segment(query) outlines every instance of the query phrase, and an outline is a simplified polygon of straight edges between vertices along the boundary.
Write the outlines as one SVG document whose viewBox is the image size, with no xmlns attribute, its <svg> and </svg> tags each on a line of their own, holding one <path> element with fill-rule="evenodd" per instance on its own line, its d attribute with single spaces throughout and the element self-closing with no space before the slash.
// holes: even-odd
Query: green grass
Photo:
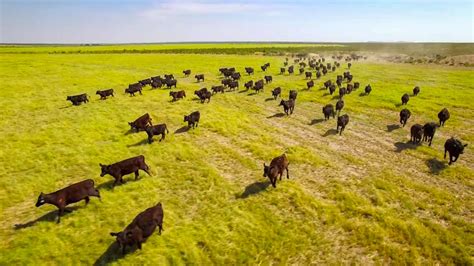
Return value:
<svg viewBox="0 0 474 266">
<path fill-rule="evenodd" d="M 0 135 L 2 142 L 0 153 L 0 216 L 2 223 L 0 234 L 0 264 L 103 264 L 109 262 L 124 264 L 319 264 L 366 263 L 421 264 L 472 264 L 474 240 L 472 231 L 474 158 L 471 145 L 474 141 L 473 127 L 474 75 L 473 69 L 365 62 L 355 62 L 351 71 L 363 87 L 370 82 L 374 91 L 369 96 L 359 96 L 363 88 L 345 98 L 346 106 L 343 112 L 350 114 L 351 120 L 342 136 L 329 134 L 335 127 L 335 120 L 310 125 L 312 120 L 322 118 L 321 106 L 337 101 L 319 89 L 325 80 L 335 78 L 335 72 L 317 81 L 312 91 L 304 90 L 306 82 L 303 76 L 278 75 L 283 57 L 180 54 L 4 54 L 0 56 L 0 106 Z M 217 69 L 224 66 L 236 66 L 242 73 L 245 66 L 257 67 L 269 61 L 274 81 L 259 96 L 240 91 L 216 95 L 208 105 L 193 100 L 193 91 L 204 86 L 209 87 L 221 81 Z M 132 252 L 122 257 L 109 233 L 122 229 L 141 211 L 159 201 L 163 203 L 165 214 L 163 235 L 151 235 L 141 251 Z M 56 210 L 53 206 L 33 207 L 40 192 L 50 192 L 85 178 L 94 179 L 102 194 L 102 203 L 94 198 L 87 207 L 78 202 L 77 209 L 63 217 L 59 225 L 54 222 Z M 139 182 L 127 175 L 127 183 L 110 190 L 111 176 L 100 177 L 99 163 L 111 163 L 139 154 L 144 154 L 154 176 L 142 174 Z M 436 134 L 432 147 L 423 146 L 396 152 L 395 143 L 406 143 L 411 124 L 437 120 L 437 114 L 444 106 L 451 111 L 451 119 Z M 143 96 L 129 97 L 122 92 L 128 84 L 143 78 L 173 72 L 178 78 L 178 89 L 185 89 L 189 97 L 171 104 L 167 89 L 144 90 Z M 147 145 L 144 132 L 129 134 L 127 123 L 146 112 L 150 113 L 155 123 L 166 123 L 171 132 L 164 141 Z M 289 154 L 291 179 L 278 182 L 275 190 L 262 175 L 262 164 L 283 153 Z M 269 99 L 270 89 L 281 85 L 285 99 L 290 89 L 299 89 L 296 111 L 291 117 L 271 117 L 282 111 L 277 102 Z M 412 112 L 408 127 L 387 132 L 387 125 L 398 124 L 400 96 L 416 85 L 421 87 L 421 95 L 411 98 L 408 107 Z M 454 135 L 470 145 L 454 165 L 448 166 L 443 157 L 443 141 Z M 202 118 L 199 128 L 178 134 L 172 133 L 184 125 L 182 116 L 195 110 L 200 110 Z M 91 96 L 91 103 L 72 107 L 65 96 L 83 92 Z M 193 78 L 182 78 L 181 71 L 188 68 L 206 75 L 206 82 L 197 84 Z M 95 90 L 109 87 L 116 89 L 116 97 L 101 102 L 95 94 Z M 243 75 L 243 81 L 264 77 L 258 70 L 254 76 Z"/>
</svg>

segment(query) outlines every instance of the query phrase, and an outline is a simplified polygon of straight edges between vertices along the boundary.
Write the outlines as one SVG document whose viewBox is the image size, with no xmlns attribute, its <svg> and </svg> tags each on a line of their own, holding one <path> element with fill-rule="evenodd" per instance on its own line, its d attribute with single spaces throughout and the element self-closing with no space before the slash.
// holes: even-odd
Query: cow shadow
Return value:
<svg viewBox="0 0 474 266">
<path fill-rule="evenodd" d="M 401 128 L 400 125 L 396 124 L 390 124 L 392 125 L 387 125 L 387 132 L 391 132 L 397 129 L 400 129 Z"/>
<path fill-rule="evenodd" d="M 122 251 L 119 245 L 115 240 L 94 263 L 93 266 L 100 265 L 107 265 L 125 257 L 128 252 L 132 253 L 136 251 L 138 247 L 134 246 L 132 248 L 128 247 L 126 250 L 126 254 L 124 255 L 123 256 Z"/>
<path fill-rule="evenodd" d="M 337 135 L 338 133 L 339 132 L 335 129 L 330 129 L 328 130 L 327 130 L 325 134 L 322 135 L 322 137 L 327 137 L 333 135 Z"/>
<path fill-rule="evenodd" d="M 402 104 L 400 103 L 398 103 L 394 105 L 397 107 L 397 108 L 402 106 Z"/>
<path fill-rule="evenodd" d="M 240 91 L 237 93 L 245 93 L 249 91 L 249 89 L 245 89 L 245 90 Z"/>
<path fill-rule="evenodd" d="M 247 186 L 242 194 L 236 196 L 237 199 L 244 199 L 248 197 L 259 193 L 267 189 L 267 188 L 270 184 L 269 180 L 264 182 L 256 182 L 251 184 Z"/>
<path fill-rule="evenodd" d="M 359 94 L 359 97 L 363 97 L 369 95 L 364 92 L 363 92 Z"/>
<path fill-rule="evenodd" d="M 430 159 L 429 158 L 426 162 L 426 166 L 427 165 L 429 169 L 431 174 L 433 174 L 437 175 L 441 173 L 446 167 L 447 169 L 447 165 L 445 161 L 439 161 L 438 159 L 434 158 Z"/>
<path fill-rule="evenodd" d="M 28 228 L 34 226 L 36 223 L 45 221 L 50 222 L 56 222 L 57 220 L 58 210 L 53 210 L 38 218 L 34 220 L 21 224 L 15 224 L 13 229 L 18 230 Z M 69 213 L 74 211 L 82 207 L 83 206 L 71 206 L 73 207 L 68 207 L 61 217 L 62 219 L 68 215 Z"/>
<path fill-rule="evenodd" d="M 331 94 L 327 92 L 323 94 L 323 98 L 325 96 L 327 96 Z"/>
<path fill-rule="evenodd" d="M 322 91 L 323 90 L 328 90 L 324 87 L 322 87 L 318 89 Z"/>
<path fill-rule="evenodd" d="M 59 109 L 67 109 L 72 107 L 75 105 L 69 105 L 67 106 L 66 106 L 58 108 Z"/>
<path fill-rule="evenodd" d="M 333 96 L 331 99 L 333 100 L 342 98 L 338 95 Z"/>
<path fill-rule="evenodd" d="M 309 125 L 313 125 L 321 123 L 322 122 L 326 120 L 324 119 L 313 119 L 309 124 Z"/>
<path fill-rule="evenodd" d="M 281 113 L 277 113 L 271 116 L 268 116 L 267 119 L 274 118 L 280 118 L 286 116 L 286 114 L 284 113 L 279 112 Z"/>
<path fill-rule="evenodd" d="M 130 129 L 123 134 L 125 135 L 130 135 L 138 132 L 134 131 L 136 130 Z"/>
<path fill-rule="evenodd" d="M 174 134 L 179 134 L 187 132 L 191 129 L 190 128 L 189 126 L 184 126 L 180 128 L 175 131 Z"/>
<path fill-rule="evenodd" d="M 266 97 L 265 102 L 276 100 L 272 97 L 268 98 L 267 99 Z"/>
<path fill-rule="evenodd" d="M 394 145 L 396 149 L 395 148 L 395 152 L 399 153 L 405 150 L 409 149 L 413 149 L 413 150 L 420 146 L 422 144 L 413 143 L 410 141 L 406 141 L 408 142 L 396 142 Z"/>
<path fill-rule="evenodd" d="M 141 146 L 144 145 L 148 144 L 148 139 L 144 139 L 134 144 L 127 145 L 128 148 L 133 147 Z"/>
<path fill-rule="evenodd" d="M 250 96 L 257 95 L 257 92 L 255 92 L 247 94 L 247 96 Z"/>
</svg>

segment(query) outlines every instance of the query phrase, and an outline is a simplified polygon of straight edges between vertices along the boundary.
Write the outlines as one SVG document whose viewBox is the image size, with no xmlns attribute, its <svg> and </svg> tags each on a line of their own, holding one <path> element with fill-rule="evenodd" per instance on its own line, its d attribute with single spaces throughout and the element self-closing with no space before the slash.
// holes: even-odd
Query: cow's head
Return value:
<svg viewBox="0 0 474 266">
<path fill-rule="evenodd" d="M 101 172 L 100 176 L 102 177 L 109 173 L 109 166 L 107 165 L 99 164 L 101 168 Z"/>
<path fill-rule="evenodd" d="M 131 232 L 125 233 L 123 231 L 121 232 L 111 232 L 110 235 L 116 237 L 116 240 L 120 247 L 122 247 L 126 245 L 127 243 L 127 238 L 131 236 L 132 233 Z"/>
<path fill-rule="evenodd" d="M 189 116 L 185 115 L 184 118 L 184 122 L 189 121 Z"/>
<path fill-rule="evenodd" d="M 464 148 L 468 146 L 468 144 L 463 144 L 465 145 L 461 145 L 460 154 L 463 154 L 464 150 Z"/>
<path fill-rule="evenodd" d="M 264 172 L 263 177 L 267 177 L 269 174 L 270 166 L 267 166 L 264 162 L 263 166 L 264 164 Z"/>
<path fill-rule="evenodd" d="M 125 93 L 128 93 L 129 91 L 129 89 L 127 87 L 125 90 Z"/>
<path fill-rule="evenodd" d="M 72 97 L 71 96 L 67 96 L 67 99 L 65 100 L 69 100 L 67 101 L 72 100 Z"/>
<path fill-rule="evenodd" d="M 285 101 L 283 100 L 281 100 L 279 106 L 285 106 Z"/>
<path fill-rule="evenodd" d="M 39 207 L 46 203 L 45 199 L 44 195 L 45 197 L 45 194 L 41 192 L 41 193 L 38 198 L 36 205 L 36 207 Z"/>
<path fill-rule="evenodd" d="M 135 123 L 133 122 L 128 122 L 128 123 L 133 131 L 134 127 L 135 129 Z"/>
<path fill-rule="evenodd" d="M 100 93 L 99 89 L 97 92 L 96 90 L 96 95 L 99 95 Z"/>
</svg>

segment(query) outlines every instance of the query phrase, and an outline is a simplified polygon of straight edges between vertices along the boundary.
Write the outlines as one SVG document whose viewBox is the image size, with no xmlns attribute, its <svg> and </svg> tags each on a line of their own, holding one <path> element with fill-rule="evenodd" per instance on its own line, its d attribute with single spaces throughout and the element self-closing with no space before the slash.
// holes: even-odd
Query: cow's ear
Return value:
<svg viewBox="0 0 474 266">
<path fill-rule="evenodd" d="M 467 147 L 468 145 L 469 144 L 465 144 L 464 147 Z"/>
<path fill-rule="evenodd" d="M 99 166 L 101 167 L 105 166 L 103 164 L 99 163 Z"/>
<path fill-rule="evenodd" d="M 110 235 L 113 236 L 118 236 L 119 233 L 111 232 Z"/>
</svg>

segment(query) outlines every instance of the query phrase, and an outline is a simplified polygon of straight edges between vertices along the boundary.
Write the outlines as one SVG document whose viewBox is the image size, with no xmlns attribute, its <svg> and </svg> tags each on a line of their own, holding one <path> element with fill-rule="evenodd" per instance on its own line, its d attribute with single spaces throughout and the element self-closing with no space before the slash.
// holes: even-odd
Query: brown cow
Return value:
<svg viewBox="0 0 474 266">
<path fill-rule="evenodd" d="M 271 183 L 274 188 L 276 188 L 276 183 L 278 175 L 280 176 L 280 181 L 282 180 L 282 176 L 284 171 L 286 170 L 287 178 L 288 180 L 289 178 L 289 171 L 288 167 L 289 165 L 289 161 L 285 154 L 282 155 L 277 157 L 272 160 L 269 166 L 267 166 L 264 162 L 264 172 L 263 176 L 269 178 Z"/>
</svg>

